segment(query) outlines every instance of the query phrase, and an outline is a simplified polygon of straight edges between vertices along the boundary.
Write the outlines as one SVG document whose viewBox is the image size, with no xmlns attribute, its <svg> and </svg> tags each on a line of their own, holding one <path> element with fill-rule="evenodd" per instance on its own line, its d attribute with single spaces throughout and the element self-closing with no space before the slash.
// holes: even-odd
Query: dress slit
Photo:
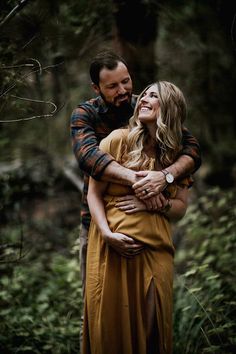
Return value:
<svg viewBox="0 0 236 354">
<path fill-rule="evenodd" d="M 152 278 L 147 292 L 146 301 L 146 317 L 147 321 L 146 325 L 147 331 L 147 354 L 159 354 L 159 339 L 157 335 L 158 331 L 157 309 L 156 296 L 156 291 L 155 284 L 153 278 Z"/>
</svg>

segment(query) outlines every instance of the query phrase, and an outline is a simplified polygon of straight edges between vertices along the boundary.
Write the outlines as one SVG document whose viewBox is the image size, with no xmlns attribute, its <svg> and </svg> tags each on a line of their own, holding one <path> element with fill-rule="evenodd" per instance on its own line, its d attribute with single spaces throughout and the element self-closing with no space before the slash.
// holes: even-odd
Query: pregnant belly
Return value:
<svg viewBox="0 0 236 354">
<path fill-rule="evenodd" d="M 124 212 L 115 207 L 115 196 L 110 198 L 106 198 L 106 205 L 105 203 L 106 214 L 109 226 L 112 232 L 117 232 L 122 233 L 131 237 L 144 243 L 148 246 L 152 248 L 170 248 L 171 252 L 173 252 L 173 246 L 171 234 L 171 228 L 169 223 L 167 219 L 159 214 L 152 212 L 143 211 L 128 215 Z"/>
</svg>

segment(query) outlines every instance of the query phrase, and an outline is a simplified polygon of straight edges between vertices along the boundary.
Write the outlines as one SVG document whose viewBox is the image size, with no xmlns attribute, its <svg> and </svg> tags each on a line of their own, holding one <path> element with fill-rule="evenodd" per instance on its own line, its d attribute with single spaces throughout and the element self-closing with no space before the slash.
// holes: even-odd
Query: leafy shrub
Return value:
<svg viewBox="0 0 236 354">
<path fill-rule="evenodd" d="M 50 263 L 45 265 L 42 257 L 34 261 L 22 261 L 19 265 L 14 267 L 10 276 L 6 274 L 0 278 L 1 287 L 0 296 L 1 311 L 0 309 L 0 349 L 1 353 L 49 353 L 57 354 L 64 353 L 79 353 L 79 333 L 81 302 L 81 285 L 79 277 L 79 266 L 77 258 L 69 258 L 55 253 L 52 255 Z"/>
<path fill-rule="evenodd" d="M 236 349 L 236 340 L 235 336 L 236 330 L 236 303 L 235 299 L 236 291 L 235 275 L 236 263 L 235 251 L 236 237 L 236 206 L 235 191 L 224 192 L 217 188 L 213 188 L 191 206 L 183 220 L 178 224 L 185 235 L 185 242 L 182 248 L 176 253 L 176 266 L 177 272 L 174 285 L 175 300 L 174 305 L 174 330 L 175 354 L 213 353 L 217 354 L 234 353 Z"/>
<path fill-rule="evenodd" d="M 0 353 L 51 353 L 59 354 L 79 352 L 79 332 L 81 313 L 81 283 L 80 279 L 78 254 L 75 247 L 73 254 L 69 252 L 78 235 L 78 229 L 74 227 L 79 223 L 80 196 L 63 177 L 61 171 L 55 168 L 42 155 L 42 159 L 28 160 L 26 164 L 1 175 L 0 180 L 0 208 L 1 212 L 0 229 L 1 244 L 0 253 Z"/>
<path fill-rule="evenodd" d="M 24 234 L 23 247 L 23 258 L 17 258 L 18 252 L 11 246 L 3 250 L 0 259 L 1 276 L 0 281 L 0 352 L 4 354 L 12 353 L 79 354 L 79 333 L 82 304 L 81 283 L 79 276 L 78 245 L 73 246 L 74 255 L 67 252 L 71 247 L 71 241 L 77 238 L 78 230 L 74 229 L 74 235 L 54 218 L 44 219 L 37 223 L 26 217 L 21 231 L 15 216 L 19 213 L 17 208 L 12 208 L 16 211 L 12 214 L 6 213 L 6 222 L 1 227 L 1 236 L 5 242 L 16 246 L 20 243 L 22 233 Z M 236 264 L 235 250 L 236 228 L 236 207 L 234 191 L 224 192 L 216 188 L 210 190 L 202 197 L 191 205 L 185 217 L 178 225 L 180 230 L 184 235 L 182 246 L 177 252 L 175 262 L 177 271 L 174 287 L 174 354 L 193 354 L 212 353 L 219 354 L 234 353 L 236 347 L 235 332 L 236 328 L 235 319 L 235 300 L 236 286 L 234 282 L 234 271 Z M 3 183 L 4 187 L 3 194 L 4 205 L 9 205 L 17 200 L 9 192 L 13 193 L 13 189 L 6 188 L 7 184 Z"/>
</svg>

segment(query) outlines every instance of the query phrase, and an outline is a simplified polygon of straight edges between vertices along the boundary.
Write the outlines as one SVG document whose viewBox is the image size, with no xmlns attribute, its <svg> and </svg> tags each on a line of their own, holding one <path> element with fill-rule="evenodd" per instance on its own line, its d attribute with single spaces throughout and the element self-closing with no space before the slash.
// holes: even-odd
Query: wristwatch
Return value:
<svg viewBox="0 0 236 354">
<path fill-rule="evenodd" d="M 164 169 L 165 170 L 161 170 L 161 171 L 165 176 L 166 181 L 168 184 L 172 184 L 174 181 L 174 176 L 168 171 Z"/>
</svg>

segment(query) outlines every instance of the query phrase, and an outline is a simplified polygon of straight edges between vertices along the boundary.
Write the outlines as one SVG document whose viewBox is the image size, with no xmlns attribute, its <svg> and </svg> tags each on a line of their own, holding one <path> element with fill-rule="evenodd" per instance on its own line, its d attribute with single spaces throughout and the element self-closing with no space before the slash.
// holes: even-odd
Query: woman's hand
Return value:
<svg viewBox="0 0 236 354">
<path fill-rule="evenodd" d="M 130 258 L 141 253 L 141 252 L 144 248 L 145 247 L 143 243 L 139 242 L 128 236 L 121 233 L 110 233 L 107 235 L 103 236 L 106 243 L 110 246 L 120 255 L 125 257 Z"/>
<path fill-rule="evenodd" d="M 141 200 L 134 195 L 129 195 L 118 198 L 117 198 L 115 206 L 119 209 L 123 211 L 127 214 L 132 214 L 137 212 L 146 210 L 151 211 L 159 211 L 164 208 L 167 202 L 167 200 L 162 193 L 161 193 L 157 195 L 149 198 L 144 201 Z"/>
<path fill-rule="evenodd" d="M 132 214 L 139 211 L 147 210 L 146 204 L 139 199 L 134 195 L 127 195 L 116 199 L 116 205 L 115 205 L 118 209 L 123 211 L 127 214 Z"/>
<path fill-rule="evenodd" d="M 146 209 L 149 211 L 161 211 L 165 206 L 168 201 L 162 193 L 159 193 L 158 195 L 151 197 L 148 199 L 144 200 L 144 201 L 146 205 Z"/>
</svg>

